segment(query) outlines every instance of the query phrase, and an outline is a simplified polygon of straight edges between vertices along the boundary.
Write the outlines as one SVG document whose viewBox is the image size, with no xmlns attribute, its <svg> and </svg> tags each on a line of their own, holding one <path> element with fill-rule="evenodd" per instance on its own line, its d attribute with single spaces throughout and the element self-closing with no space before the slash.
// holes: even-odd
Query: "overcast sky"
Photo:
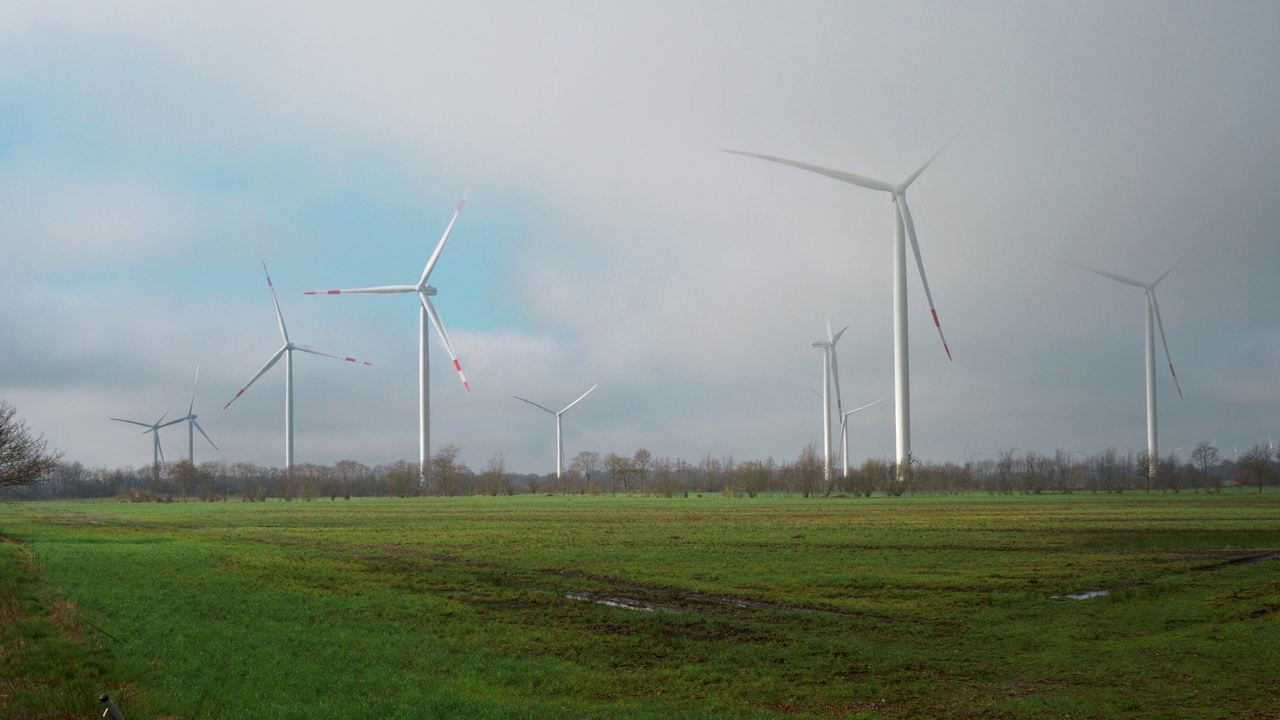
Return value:
<svg viewBox="0 0 1280 720">
<path fill-rule="evenodd" d="M 808 345 L 825 334 L 825 317 L 849 329 L 838 347 L 846 408 L 893 394 L 890 196 L 782 166 L 720 152 L 726 148 L 775 154 L 898 183 L 960 130 L 960 134 L 909 190 L 926 272 L 955 361 L 943 353 L 914 267 L 909 276 L 913 452 L 927 461 L 993 456 L 1001 447 L 1044 452 L 1146 448 L 1142 292 L 1054 261 L 1075 261 L 1148 281 L 1182 258 L 1157 288 L 1165 332 L 1185 398 L 1179 399 L 1161 353 L 1157 385 L 1162 453 L 1214 439 L 1225 454 L 1280 435 L 1280 133 L 1280 6 L 1273 2 L 536 2 L 17 2 L 0 6 L 0 395 L 69 459 L 108 467 L 149 463 L 151 440 L 109 416 L 148 421 L 185 411 L 200 367 L 196 413 L 221 452 L 199 442 L 195 458 L 283 465 L 283 364 L 221 409 L 281 344 L 260 262 L 269 264 L 293 341 L 374 363 L 367 367 L 301 354 L 295 368 L 297 461 L 417 459 L 417 313 L 412 296 L 304 297 L 308 290 L 415 282 L 465 188 L 471 196 L 431 279 L 440 313 L 473 388 L 468 395 L 432 335 L 432 446 L 458 442 L 473 469 L 502 452 L 510 471 L 545 472 L 554 469 L 554 419 L 511 395 L 560 408 L 597 382 L 600 388 L 565 416 L 565 450 L 788 459 L 820 434 L 821 353 Z M 891 401 L 851 418 L 853 458 L 894 455 Z M 185 455 L 185 430 L 162 431 L 169 458 Z"/>
</svg>

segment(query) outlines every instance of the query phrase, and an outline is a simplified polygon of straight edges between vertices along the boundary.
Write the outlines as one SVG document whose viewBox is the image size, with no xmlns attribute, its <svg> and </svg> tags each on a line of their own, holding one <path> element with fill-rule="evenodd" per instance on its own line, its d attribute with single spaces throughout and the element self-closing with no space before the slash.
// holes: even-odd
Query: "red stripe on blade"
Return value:
<svg viewBox="0 0 1280 720">
<path fill-rule="evenodd" d="M 935 322 L 935 326 L 940 328 L 940 323 L 937 314 L 935 310 L 931 308 L 932 315 Z"/>
<path fill-rule="evenodd" d="M 460 372 L 462 371 L 460 364 L 460 362 L 456 359 L 454 359 L 453 363 L 455 367 L 456 370 Z"/>
<path fill-rule="evenodd" d="M 331 295 L 334 295 L 341 294 L 341 290 L 330 290 L 325 293 Z"/>
<path fill-rule="evenodd" d="M 344 359 L 349 362 L 356 362 L 356 359 L 351 357 L 345 357 Z"/>
</svg>

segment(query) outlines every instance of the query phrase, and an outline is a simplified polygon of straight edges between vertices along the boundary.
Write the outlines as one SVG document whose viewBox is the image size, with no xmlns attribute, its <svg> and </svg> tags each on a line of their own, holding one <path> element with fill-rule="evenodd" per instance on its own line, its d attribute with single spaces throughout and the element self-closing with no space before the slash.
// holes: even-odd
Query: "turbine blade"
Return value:
<svg viewBox="0 0 1280 720">
<path fill-rule="evenodd" d="M 191 421 L 193 425 L 210 444 L 216 450 L 221 450 L 212 440 L 198 423 L 198 422 L 193 419 Z"/>
<path fill-rule="evenodd" d="M 167 464 L 163 452 L 162 445 L 159 438 L 158 433 L 155 436 L 155 446 L 157 451 L 160 458 L 161 468 L 165 468 Z"/>
<path fill-rule="evenodd" d="M 288 349 L 287 345 L 278 350 L 256 374 L 251 379 L 246 385 L 242 387 L 228 403 L 224 406 L 224 410 L 237 399 L 255 382 L 273 366 L 274 366 Z"/>
<path fill-rule="evenodd" d="M 418 287 L 425 285 L 441 253 L 458 217 L 464 206 L 469 192 L 469 186 L 456 208 L 452 217 L 441 238 L 429 259 L 426 265 Z"/>
<path fill-rule="evenodd" d="M 896 194 L 895 203 L 903 220 L 914 255 L 932 317 L 949 360 L 953 359 L 943 333 L 928 283 L 912 218 L 904 194 Z"/>
<path fill-rule="evenodd" d="M 181 423 L 187 420 L 189 418 L 183 417 L 164 423 L 156 425 L 152 430 L 157 430 L 161 428 L 167 427 Z M 147 431 L 150 432 L 151 430 Z"/>
<path fill-rule="evenodd" d="M 306 291 L 303 295 L 328 295 L 351 294 L 401 294 L 405 293 L 416 292 L 417 286 L 401 285 L 393 285 L 391 286 L 381 286 L 364 288 L 346 289 L 338 289 L 323 291 Z"/>
<path fill-rule="evenodd" d="M 352 357 L 346 356 L 342 356 L 325 352 L 319 350 L 310 346 L 294 345 L 294 349 L 311 354 L 328 357 L 354 363 L 361 362 L 365 365 L 372 365 L 372 363 L 358 360 Z"/>
<path fill-rule="evenodd" d="M 453 348 L 445 330 L 439 315 L 427 296 L 419 294 L 419 297 L 444 345 L 463 384 L 468 393 L 470 391 L 469 384 L 462 369 L 456 353 Z"/>
<path fill-rule="evenodd" d="M 1162 343 L 1163 344 L 1170 371 L 1181 399 L 1184 399 L 1174 369 L 1169 351 L 1160 313 L 1154 290 L 1154 287 L 1148 290 L 1153 308 Z"/>
<path fill-rule="evenodd" d="M 836 396 L 837 406 L 838 413 L 843 414 L 842 403 L 842 399 L 840 386 L 836 348 L 833 343 L 829 351 L 831 354 L 831 364 L 830 368 Z"/>
<path fill-rule="evenodd" d="M 1154 280 L 1150 284 L 1151 288 L 1157 284 L 1181 263 L 1183 258 L 1178 258 L 1180 259 L 1164 271 Z"/>
<path fill-rule="evenodd" d="M 833 348 L 843 334 L 848 328 L 850 326 L 845 326 L 847 327 L 843 328 L 833 336 L 830 338 L 830 342 Z"/>
<path fill-rule="evenodd" d="M 848 183 L 869 189 L 890 192 L 894 192 L 894 186 L 882 181 L 846 172 L 801 162 L 755 153 L 732 150 L 724 150 L 724 152 L 746 156 L 791 166 L 833 178 Z"/>
<path fill-rule="evenodd" d="M 151 424 L 145 423 L 138 421 L 129 420 L 118 418 L 109 418 L 110 420 L 133 424 L 141 426 L 146 428 L 150 428 L 153 426 Z"/>
<path fill-rule="evenodd" d="M 559 414 L 562 414 L 582 400 L 584 398 L 597 387 L 598 387 L 598 383 L 594 385 L 579 397 L 563 409 Z"/>
<path fill-rule="evenodd" d="M 523 401 L 547 412 L 552 415 L 556 415 L 556 412 L 546 407 L 527 399 L 517 396 L 513 396 L 515 399 Z"/>
<path fill-rule="evenodd" d="M 273 284 L 269 275 L 265 261 L 263 261 L 263 265 L 276 314 L 278 325 L 286 346 L 289 342 L 287 332 Z"/>
<path fill-rule="evenodd" d="M 194 401 L 198 385 L 199 371 L 199 367 L 197 367 L 195 379 L 193 386 L 193 391 L 191 401 L 189 406 L 188 417 L 192 414 L 194 406 Z"/>
<path fill-rule="evenodd" d="M 904 192 L 923 172 L 959 135 L 963 128 L 951 138 L 921 166 L 904 180 L 895 190 L 895 192 Z"/>
<path fill-rule="evenodd" d="M 1141 281 L 1114 273 L 1068 261 L 1062 261 L 1064 263 L 1096 274 L 1125 284 L 1141 288 L 1146 289 L 1147 285 Z"/>
<path fill-rule="evenodd" d="M 844 413 L 846 417 L 875 405 L 883 401 L 888 398 L 882 398 L 877 400 Z"/>
</svg>

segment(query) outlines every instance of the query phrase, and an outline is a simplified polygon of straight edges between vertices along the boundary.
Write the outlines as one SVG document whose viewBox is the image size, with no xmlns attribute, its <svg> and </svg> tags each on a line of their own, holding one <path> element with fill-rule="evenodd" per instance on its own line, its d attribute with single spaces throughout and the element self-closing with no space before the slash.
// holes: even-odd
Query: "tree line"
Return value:
<svg viewBox="0 0 1280 720">
<path fill-rule="evenodd" d="M 503 457 L 496 453 L 479 472 L 462 462 L 460 445 L 446 444 L 432 456 L 431 484 L 421 485 L 417 464 L 406 460 L 372 466 L 346 459 L 330 465 L 300 464 L 287 473 L 276 467 L 208 460 L 195 466 L 183 459 L 161 470 L 151 467 L 89 468 L 78 462 L 54 461 L 38 482 L 0 489 L 0 497 L 17 499 L 112 498 L 134 502 L 183 500 L 256 502 L 271 499 L 304 501 L 378 497 L 540 494 L 682 497 L 710 494 L 750 498 L 765 494 L 802 497 L 972 493 L 1007 494 L 1157 492 L 1218 492 L 1229 489 L 1257 491 L 1280 480 L 1280 453 L 1262 444 L 1226 459 L 1209 443 L 1199 443 L 1185 462 L 1173 454 L 1160 458 L 1153 478 L 1145 452 L 1122 454 L 1112 447 L 1091 456 L 1061 449 L 1051 454 L 1003 449 L 993 458 L 941 463 L 914 462 L 907 466 L 871 457 L 826 481 L 821 454 L 811 442 L 792 460 L 739 460 L 707 454 L 697 461 L 654 455 L 644 448 L 629 454 L 580 451 L 563 474 L 521 474 L 507 471 Z"/>
<path fill-rule="evenodd" d="M 89 468 L 78 462 L 66 462 L 17 418 L 14 406 L 0 399 L 0 499 L 111 498 L 134 502 L 196 499 L 206 501 L 314 500 L 325 498 L 535 494 L 619 494 L 669 497 L 710 494 L 744 497 L 772 494 L 804 496 L 856 496 L 982 492 L 1001 494 L 1161 492 L 1220 492 L 1226 487 L 1261 489 L 1280 480 L 1280 452 L 1270 444 L 1253 446 L 1227 460 L 1212 442 L 1198 442 L 1185 462 L 1174 452 L 1150 462 L 1146 452 L 1121 454 L 1113 447 L 1088 457 L 1081 451 L 1058 450 L 1050 455 L 1010 448 L 998 451 L 995 458 L 952 463 L 910 462 L 901 464 L 873 458 L 828 478 L 824 461 L 812 441 L 792 461 L 738 460 L 707 454 L 695 462 L 653 454 L 643 447 L 630 454 L 579 451 L 562 475 L 508 473 L 501 453 L 491 456 L 482 470 L 474 471 L 461 460 L 462 446 L 447 443 L 432 456 L 429 484 L 422 483 L 418 465 L 405 460 L 371 466 L 350 459 L 330 465 L 302 464 L 286 470 L 253 464 L 210 461 L 195 465 L 184 459 L 165 467 Z"/>
</svg>

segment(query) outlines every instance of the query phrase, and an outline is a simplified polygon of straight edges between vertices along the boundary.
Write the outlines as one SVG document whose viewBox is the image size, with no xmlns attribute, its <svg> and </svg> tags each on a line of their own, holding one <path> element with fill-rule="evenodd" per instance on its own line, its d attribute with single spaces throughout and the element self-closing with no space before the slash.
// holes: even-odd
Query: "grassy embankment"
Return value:
<svg viewBox="0 0 1280 720">
<path fill-rule="evenodd" d="M 799 715 L 880 718 L 933 717 L 1280 717 L 1280 560 L 1240 561 L 1280 552 L 1280 493 L 1263 494 L 909 498 L 858 500 L 536 497 L 150 505 L 46 503 L 0 507 L 0 530 L 38 558 L 40 582 L 75 604 L 81 624 L 117 668 L 132 668 L 129 687 L 104 671 L 98 679 L 142 716 L 292 718 L 340 717 L 727 718 Z M 1112 595 L 1077 602 L 1061 596 L 1103 588 Z"/>
</svg>

